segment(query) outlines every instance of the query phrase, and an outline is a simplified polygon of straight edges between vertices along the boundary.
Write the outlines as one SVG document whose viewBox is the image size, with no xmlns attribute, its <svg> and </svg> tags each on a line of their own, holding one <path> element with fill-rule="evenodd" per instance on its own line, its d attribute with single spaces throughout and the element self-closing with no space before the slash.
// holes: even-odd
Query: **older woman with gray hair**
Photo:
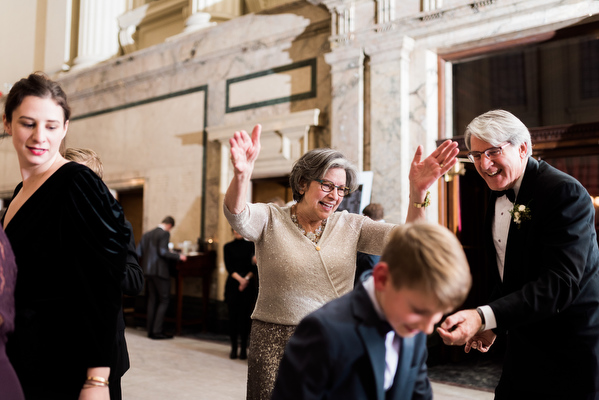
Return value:
<svg viewBox="0 0 599 400">
<path fill-rule="evenodd" d="M 259 157 L 261 126 L 257 125 L 250 136 L 244 131 L 236 132 L 230 142 L 234 176 L 224 198 L 224 212 L 231 226 L 244 237 L 255 243 L 260 287 L 257 302 L 253 313 L 248 363 L 248 399 L 269 400 L 286 343 L 303 317 L 330 301 L 352 290 L 353 286 L 357 251 L 381 255 L 387 236 L 396 225 L 376 222 L 362 215 L 336 211 L 344 197 L 357 188 L 357 170 L 340 152 L 330 149 L 316 149 L 304 154 L 294 165 L 289 179 L 295 204 L 283 208 L 273 204 L 254 204 L 246 202 L 247 192 L 255 161 Z M 457 143 L 447 140 L 426 159 L 422 160 L 422 146 L 418 146 L 410 171 L 410 205 L 406 221 L 411 222 L 425 218 L 425 207 L 429 204 L 427 189 L 456 163 Z"/>
</svg>

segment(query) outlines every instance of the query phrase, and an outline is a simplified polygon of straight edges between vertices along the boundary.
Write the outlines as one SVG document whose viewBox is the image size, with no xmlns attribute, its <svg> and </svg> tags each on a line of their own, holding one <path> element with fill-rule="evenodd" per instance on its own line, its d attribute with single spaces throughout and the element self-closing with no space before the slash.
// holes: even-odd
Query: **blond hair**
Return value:
<svg viewBox="0 0 599 400">
<path fill-rule="evenodd" d="M 427 294 L 433 296 L 438 300 L 440 309 L 454 309 L 463 303 L 471 287 L 471 276 L 469 266 L 464 252 L 460 243 L 454 234 L 446 228 L 440 225 L 420 222 L 399 226 L 392 231 L 380 260 L 387 263 L 392 282 L 395 289 L 405 288 L 421 290 Z"/>
<path fill-rule="evenodd" d="M 64 158 L 68 160 L 73 161 L 85 165 L 98 175 L 102 180 L 103 176 L 103 165 L 98 155 L 93 150 L 84 148 L 67 148 L 65 151 Z"/>
</svg>

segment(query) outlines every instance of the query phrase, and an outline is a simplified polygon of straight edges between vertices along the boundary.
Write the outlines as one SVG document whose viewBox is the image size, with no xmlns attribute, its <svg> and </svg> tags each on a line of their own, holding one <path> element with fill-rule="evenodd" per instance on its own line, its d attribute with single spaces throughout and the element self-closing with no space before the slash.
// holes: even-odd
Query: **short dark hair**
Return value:
<svg viewBox="0 0 599 400">
<path fill-rule="evenodd" d="M 48 76 L 41 72 L 36 72 L 20 80 L 13 85 L 8 94 L 6 99 L 4 111 L 6 116 L 7 122 L 11 123 L 13 113 L 22 103 L 27 96 L 34 96 L 44 99 L 49 98 L 56 102 L 63 109 L 64 115 L 64 119 L 63 123 L 66 123 L 70 118 L 71 111 L 67 101 L 67 97 L 65 93 L 57 82 L 51 80 Z"/>
<path fill-rule="evenodd" d="M 174 218 L 170 216 L 166 216 L 162 221 L 161 223 L 166 224 L 168 224 L 172 226 L 173 227 L 175 226 L 175 222 Z"/>
<path fill-rule="evenodd" d="M 377 221 L 382 220 L 384 217 L 384 209 L 382 205 L 378 203 L 370 203 L 370 204 L 366 206 L 363 210 L 363 215 L 370 217 L 372 220 Z"/>
</svg>

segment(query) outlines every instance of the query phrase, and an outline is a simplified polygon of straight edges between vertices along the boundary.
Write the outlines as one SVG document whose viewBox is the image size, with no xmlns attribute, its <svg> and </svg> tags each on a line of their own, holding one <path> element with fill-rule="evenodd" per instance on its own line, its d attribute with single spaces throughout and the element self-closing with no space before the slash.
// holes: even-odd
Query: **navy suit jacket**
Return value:
<svg viewBox="0 0 599 400">
<path fill-rule="evenodd" d="M 486 246 L 495 286 L 490 304 L 497 321 L 497 331 L 507 331 L 507 349 L 502 376 L 496 391 L 497 399 L 538 398 L 580 399 L 595 398 L 599 385 L 599 255 L 596 236 L 594 207 L 588 193 L 578 181 L 544 162 L 529 158 L 523 180 L 515 203 L 529 207 L 533 219 L 517 224 L 511 221 L 506 248 L 503 283 L 499 277 L 496 262 L 496 254 L 492 239 L 491 224 L 495 210 L 495 197 L 491 199 L 486 221 Z"/>
<path fill-rule="evenodd" d="M 282 360 L 272 396 L 272 400 L 309 399 L 363 399 L 384 400 L 385 340 L 386 333 L 379 330 L 380 320 L 364 287 L 361 283 L 355 290 L 325 305 L 302 320 L 288 343 Z M 426 335 L 420 333 L 413 338 L 401 338 L 399 362 L 392 393 L 389 399 L 432 399 L 432 390 L 427 376 L 426 357 L 427 359 Z"/>
<path fill-rule="evenodd" d="M 166 279 L 170 278 L 169 264 L 180 259 L 179 254 L 172 252 L 168 249 L 168 245 L 171 234 L 160 227 L 156 228 L 144 234 L 137 248 L 137 253 L 140 259 L 142 268 L 146 276 L 155 276 Z"/>
</svg>

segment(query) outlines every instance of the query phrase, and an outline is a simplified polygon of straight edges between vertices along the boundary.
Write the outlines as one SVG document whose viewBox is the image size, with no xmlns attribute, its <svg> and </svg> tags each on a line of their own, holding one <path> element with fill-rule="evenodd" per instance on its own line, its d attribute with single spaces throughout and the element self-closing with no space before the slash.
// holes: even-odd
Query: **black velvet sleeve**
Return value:
<svg viewBox="0 0 599 400">
<path fill-rule="evenodd" d="M 123 294 L 130 296 L 137 296 L 142 290 L 144 282 L 143 270 L 139 264 L 138 257 L 136 252 L 134 235 L 133 234 L 132 227 L 128 220 L 124 220 L 130 232 L 130 237 L 127 249 L 127 256 L 124 275 L 122 283 L 122 288 Z"/>
<path fill-rule="evenodd" d="M 66 264 L 71 268 L 73 292 L 76 296 L 76 305 L 79 333 L 82 340 L 80 351 L 87 367 L 110 366 L 111 351 L 114 344 L 118 312 L 121 305 L 121 284 L 125 269 L 128 243 L 130 238 L 130 231 L 126 225 L 122 208 L 104 184 L 91 170 L 84 168 L 73 175 L 63 207 L 60 230 L 62 242 L 70 244 L 70 249 L 65 255 Z"/>
</svg>

